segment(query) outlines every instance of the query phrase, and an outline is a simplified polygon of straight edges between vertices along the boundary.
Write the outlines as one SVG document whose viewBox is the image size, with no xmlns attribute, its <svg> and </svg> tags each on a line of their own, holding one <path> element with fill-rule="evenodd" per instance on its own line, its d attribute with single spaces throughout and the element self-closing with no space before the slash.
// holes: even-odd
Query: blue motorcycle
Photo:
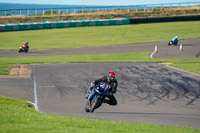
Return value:
<svg viewBox="0 0 200 133">
<path fill-rule="evenodd" d="M 94 87 L 93 88 L 93 89 L 89 96 L 88 97 L 87 101 L 86 102 L 85 111 L 88 112 L 94 112 L 95 109 L 99 108 L 102 104 L 105 98 L 110 95 L 109 89 L 109 85 L 107 83 L 103 82 L 98 82 L 98 84 Z"/>
</svg>

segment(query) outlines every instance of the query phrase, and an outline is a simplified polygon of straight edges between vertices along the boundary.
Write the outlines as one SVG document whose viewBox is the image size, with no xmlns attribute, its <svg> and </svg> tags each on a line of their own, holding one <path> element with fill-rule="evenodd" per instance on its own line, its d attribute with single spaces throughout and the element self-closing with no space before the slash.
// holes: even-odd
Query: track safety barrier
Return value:
<svg viewBox="0 0 200 133">
<path fill-rule="evenodd" d="M 30 30 L 44 29 L 61 28 L 78 27 L 96 26 L 102 26 L 119 25 L 125 25 L 130 24 L 130 19 L 126 18 L 122 18 L 118 19 L 111 19 L 93 20 L 85 20 L 67 21 L 59 21 L 47 22 L 29 23 L 11 24 L 6 24 L 0 25 L 0 31 L 2 32 L 9 31 L 13 31 Z"/>
<path fill-rule="evenodd" d="M 192 16 L 178 16 L 162 17 L 154 17 L 150 18 L 152 17 L 148 18 L 131 18 L 130 20 L 130 24 L 134 24 L 149 23 L 155 23 L 168 22 L 172 22 L 187 21 L 199 21 L 200 19 L 200 15 L 194 15 Z"/>
</svg>

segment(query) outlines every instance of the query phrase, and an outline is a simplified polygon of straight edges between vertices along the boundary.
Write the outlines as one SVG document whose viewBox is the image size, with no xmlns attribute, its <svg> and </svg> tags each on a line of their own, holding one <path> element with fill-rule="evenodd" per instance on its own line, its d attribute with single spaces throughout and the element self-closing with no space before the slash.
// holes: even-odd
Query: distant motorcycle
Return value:
<svg viewBox="0 0 200 133">
<path fill-rule="evenodd" d="M 173 41 L 171 41 L 173 40 L 169 41 L 168 46 L 173 45 L 177 45 L 178 43 L 178 39 L 177 39 Z"/>
<path fill-rule="evenodd" d="M 23 52 L 28 53 L 29 49 L 29 47 L 23 48 L 25 47 L 20 46 L 18 51 L 19 53 Z"/>
<path fill-rule="evenodd" d="M 89 96 L 88 97 L 88 98 L 86 102 L 85 111 L 88 112 L 94 112 L 94 110 L 100 107 L 104 101 L 106 97 L 110 95 L 109 89 L 109 85 L 107 83 L 103 82 L 98 82 L 98 84 L 94 87 L 93 88 L 93 89 Z"/>
</svg>

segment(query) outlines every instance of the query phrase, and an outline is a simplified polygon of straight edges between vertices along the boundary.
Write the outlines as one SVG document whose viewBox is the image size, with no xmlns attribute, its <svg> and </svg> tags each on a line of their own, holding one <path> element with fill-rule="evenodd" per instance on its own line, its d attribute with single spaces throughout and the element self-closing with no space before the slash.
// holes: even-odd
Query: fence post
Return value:
<svg viewBox="0 0 200 133">
<path fill-rule="evenodd" d="M 68 15 L 68 7 L 66 10 L 66 15 Z"/>
<path fill-rule="evenodd" d="M 59 9 L 59 15 L 61 15 L 61 9 Z"/>
<path fill-rule="evenodd" d="M 146 5 L 144 5 L 144 12 L 146 12 Z"/>
<path fill-rule="evenodd" d="M 170 11 L 172 11 L 172 4 L 170 4 Z"/>
<path fill-rule="evenodd" d="M 37 9 L 35 9 L 35 17 L 37 13 Z"/>
<path fill-rule="evenodd" d="M 43 17 L 45 14 L 45 10 L 43 8 Z"/>
<path fill-rule="evenodd" d="M 152 13 L 154 10 L 154 3 L 152 6 Z"/>
<path fill-rule="evenodd" d="M 74 8 L 74 13 L 76 16 L 76 8 Z"/>
<path fill-rule="evenodd" d="M 97 13 L 98 11 L 98 16 L 100 13 L 99 7 Z"/>
<path fill-rule="evenodd" d="M 27 11 L 27 15 L 29 15 L 29 8 Z"/>
<path fill-rule="evenodd" d="M 136 13 L 138 9 L 137 10 L 137 5 L 136 8 Z"/>
</svg>

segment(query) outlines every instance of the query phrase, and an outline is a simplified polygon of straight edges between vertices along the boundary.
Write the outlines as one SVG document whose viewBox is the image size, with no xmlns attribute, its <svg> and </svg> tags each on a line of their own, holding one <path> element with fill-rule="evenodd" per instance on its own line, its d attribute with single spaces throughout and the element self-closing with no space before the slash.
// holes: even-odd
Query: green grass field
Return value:
<svg viewBox="0 0 200 133">
<path fill-rule="evenodd" d="M 19 57 L 4 57 L 0 58 L 0 75 L 5 75 L 9 74 L 9 68 L 15 64 L 25 64 L 52 63 L 71 63 L 90 62 L 158 62 L 160 63 L 165 62 L 169 62 L 173 63 L 172 66 L 185 70 L 196 73 L 200 74 L 200 59 L 151 59 L 150 56 L 151 52 L 132 52 L 128 53 L 118 53 L 102 54 L 80 55 L 72 55 L 52 56 L 47 56 Z"/>
<path fill-rule="evenodd" d="M 80 47 L 101 46 L 110 45 L 123 44 L 138 43 L 151 42 L 168 41 L 177 34 L 180 39 L 195 38 L 200 38 L 200 31 L 199 24 L 200 26 L 200 21 L 192 21 L 188 22 L 179 22 L 163 23 L 141 24 L 130 25 L 114 26 L 87 27 L 70 28 L 56 29 L 36 30 L 28 31 L 6 32 L 0 32 L 0 50 L 16 50 L 19 46 L 28 41 L 31 49 L 37 49 L 60 48 L 75 48 Z"/>
<path fill-rule="evenodd" d="M 24 101 L 10 98 L 2 96 L 0 96 L 0 127 L 1 133 L 8 133 L 6 132 L 13 133 L 36 133 L 74 133 L 100 133 L 104 132 L 109 133 L 157 133 L 155 132 L 164 133 L 200 133 L 199 129 L 186 128 L 167 126 L 163 126 L 147 124 L 132 123 L 103 120 L 98 120 L 79 117 L 61 116 L 60 115 L 48 114 L 37 112 L 33 109 L 32 105 Z"/>
<path fill-rule="evenodd" d="M 31 49 L 65 48 L 72 48 L 83 47 L 98 46 L 122 44 L 135 43 L 167 41 L 177 34 L 181 39 L 194 38 L 200 38 L 200 21 L 196 21 L 194 22 L 182 22 L 164 23 L 144 24 L 134 25 L 116 26 L 94 27 L 69 28 L 63 29 L 36 30 L 32 31 L 6 32 L 0 32 L 0 50 L 14 50 L 18 49 L 18 46 L 28 41 Z M 73 133 L 80 132 L 117 132 L 128 133 L 132 132 L 137 133 L 153 133 L 157 132 L 164 133 L 200 133 L 199 129 L 186 128 L 169 126 L 163 126 L 144 124 L 98 120 L 76 117 L 62 116 L 37 112 L 33 109 L 31 104 L 23 101 L 2 96 L 0 96 L 0 130 L 2 133 L 7 132 L 21 133 L 22 132 L 67 132 Z M 0 57 L 0 75 L 8 75 L 11 67 L 15 64 L 24 64 L 47 63 L 62 63 L 85 62 L 169 62 L 173 63 L 172 66 L 182 69 L 200 74 L 200 59 L 150 59 L 150 52 L 132 52 L 130 53 L 116 53 L 108 54 L 86 55 L 41 56 L 43 57 L 36 56 L 32 57 Z"/>
</svg>

